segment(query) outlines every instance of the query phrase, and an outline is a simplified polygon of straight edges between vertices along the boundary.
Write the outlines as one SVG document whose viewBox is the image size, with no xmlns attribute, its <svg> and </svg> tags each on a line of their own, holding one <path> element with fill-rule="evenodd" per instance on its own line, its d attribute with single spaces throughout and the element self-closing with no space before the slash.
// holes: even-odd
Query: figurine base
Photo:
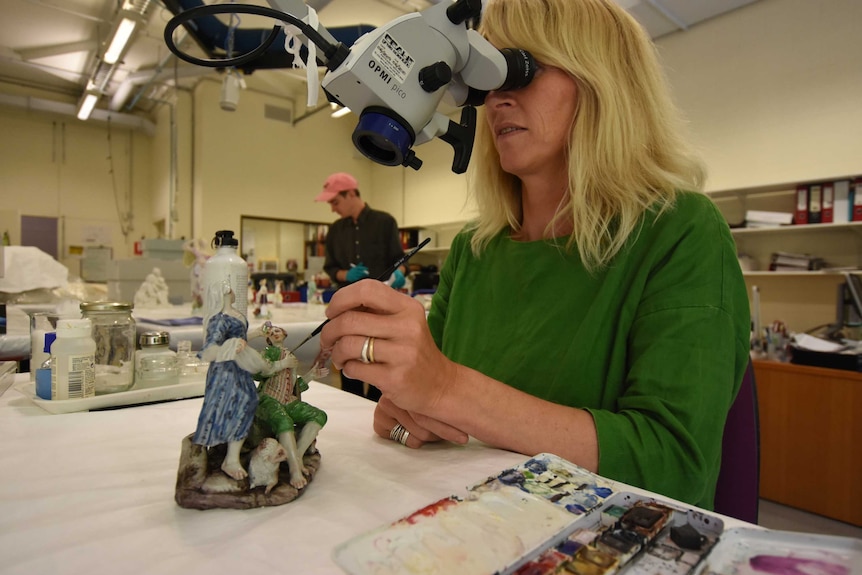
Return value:
<svg viewBox="0 0 862 575">
<path fill-rule="evenodd" d="M 223 445 L 210 448 L 192 443 L 193 433 L 183 439 L 175 489 L 175 500 L 180 507 L 195 509 L 231 508 L 242 509 L 280 505 L 291 502 L 302 494 L 311 482 L 320 465 L 321 457 L 317 450 L 312 454 L 306 453 L 303 459 L 303 464 L 307 471 L 304 475 L 308 482 L 305 487 L 298 489 L 290 485 L 287 462 L 277 464 L 278 483 L 267 492 L 266 485 L 249 489 L 249 479 L 235 480 L 227 475 L 220 469 L 227 448 Z M 249 469 L 249 453 L 244 453 L 241 458 L 244 468 Z"/>
</svg>

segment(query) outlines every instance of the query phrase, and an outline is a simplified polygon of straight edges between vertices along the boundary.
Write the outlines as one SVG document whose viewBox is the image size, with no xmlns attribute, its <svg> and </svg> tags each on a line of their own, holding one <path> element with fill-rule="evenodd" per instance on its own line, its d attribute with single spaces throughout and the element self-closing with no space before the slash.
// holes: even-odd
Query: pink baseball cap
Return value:
<svg viewBox="0 0 862 575">
<path fill-rule="evenodd" d="M 315 197 L 315 201 L 329 202 L 341 192 L 351 190 L 358 189 L 358 182 L 352 175 L 342 172 L 331 174 L 325 181 L 322 192 Z"/>
</svg>

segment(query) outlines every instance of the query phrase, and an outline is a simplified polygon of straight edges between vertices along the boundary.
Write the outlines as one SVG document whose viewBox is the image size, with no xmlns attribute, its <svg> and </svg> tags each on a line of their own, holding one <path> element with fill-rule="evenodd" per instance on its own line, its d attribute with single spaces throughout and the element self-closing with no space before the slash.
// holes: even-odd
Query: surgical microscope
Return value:
<svg viewBox="0 0 862 575">
<path fill-rule="evenodd" d="M 454 149 L 453 172 L 463 173 L 469 164 L 476 130 L 476 106 L 481 105 L 488 91 L 514 89 L 526 86 L 533 78 L 536 63 L 527 51 L 514 48 L 497 49 L 466 23 L 480 16 L 481 0 L 442 1 L 423 11 L 404 15 L 359 37 L 350 48 L 339 42 L 318 22 L 316 13 L 302 0 L 267 0 L 271 8 L 241 4 L 200 5 L 177 14 L 167 23 L 164 34 L 167 47 L 180 59 L 199 65 L 220 68 L 240 67 L 264 53 L 280 35 L 282 27 L 305 48 L 309 68 L 320 62 L 327 70 L 320 84 L 329 101 L 349 108 L 360 116 L 352 137 L 356 149 L 373 161 L 388 166 L 402 165 L 418 170 L 423 163 L 411 148 L 439 137 Z M 280 22 L 256 49 L 236 57 L 199 59 L 180 51 L 173 41 L 173 32 L 179 25 L 194 26 L 194 19 L 213 15 L 240 13 L 267 16 Z M 449 104 L 463 109 L 458 123 L 437 110 L 445 96 Z"/>
</svg>

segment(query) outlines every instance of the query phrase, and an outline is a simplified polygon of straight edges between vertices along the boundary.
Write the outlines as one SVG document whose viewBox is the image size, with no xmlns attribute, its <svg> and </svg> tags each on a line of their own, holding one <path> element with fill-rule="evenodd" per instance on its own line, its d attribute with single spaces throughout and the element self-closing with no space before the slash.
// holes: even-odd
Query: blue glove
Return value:
<svg viewBox="0 0 862 575">
<path fill-rule="evenodd" d="M 346 276 L 346 280 L 350 283 L 355 282 L 368 276 L 369 275 L 369 271 L 367 267 L 360 263 L 348 270 Z"/>
<path fill-rule="evenodd" d="M 405 284 L 405 278 L 404 274 L 399 270 L 401 269 L 396 269 L 392 275 L 390 284 L 392 288 L 397 289 L 402 288 Z"/>
</svg>

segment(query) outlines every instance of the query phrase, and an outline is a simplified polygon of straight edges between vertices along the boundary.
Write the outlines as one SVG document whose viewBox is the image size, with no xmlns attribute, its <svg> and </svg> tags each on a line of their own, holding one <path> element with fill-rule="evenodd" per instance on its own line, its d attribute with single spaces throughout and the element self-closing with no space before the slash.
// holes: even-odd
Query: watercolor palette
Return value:
<svg viewBox="0 0 862 575">
<path fill-rule="evenodd" d="M 682 575 L 693 573 L 717 543 L 723 531 L 723 523 L 719 518 L 691 509 L 682 508 L 651 498 L 624 492 L 620 492 L 606 500 L 600 508 L 578 520 L 566 538 L 556 542 L 542 554 L 522 565 L 515 571 L 515 575 L 570 575 L 575 574 L 610 575 L 624 572 L 628 575 Z"/>
<path fill-rule="evenodd" d="M 447 497 L 391 524 L 363 534 L 335 548 L 333 558 L 349 575 L 419 574 L 500 575 L 744 575 L 766 573 L 781 575 L 816 573 L 832 575 L 862 575 L 862 540 L 754 529 L 725 529 L 720 517 L 676 503 L 627 492 L 614 492 L 614 483 L 551 454 L 541 454 L 470 487 L 465 495 Z"/>
</svg>

